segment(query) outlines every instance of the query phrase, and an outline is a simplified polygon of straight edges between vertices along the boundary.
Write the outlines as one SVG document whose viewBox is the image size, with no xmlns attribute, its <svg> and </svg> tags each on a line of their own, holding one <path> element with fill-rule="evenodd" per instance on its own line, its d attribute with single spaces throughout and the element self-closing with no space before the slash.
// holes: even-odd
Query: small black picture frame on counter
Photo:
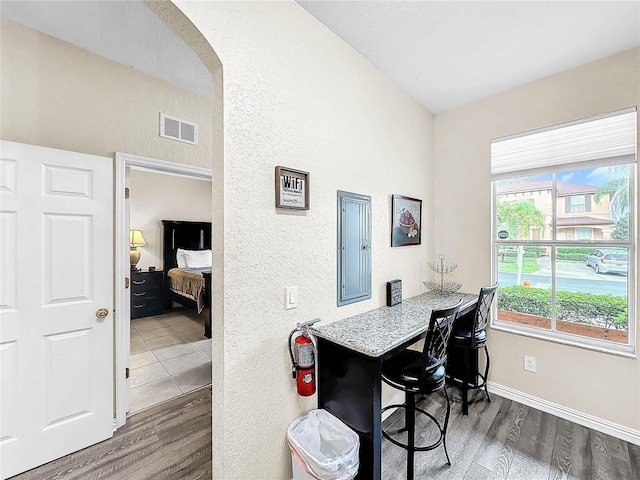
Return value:
<svg viewBox="0 0 640 480">
<path fill-rule="evenodd" d="M 402 283 L 400 279 L 389 281 L 387 283 L 387 306 L 393 306 L 398 304 L 402 302 Z"/>
</svg>

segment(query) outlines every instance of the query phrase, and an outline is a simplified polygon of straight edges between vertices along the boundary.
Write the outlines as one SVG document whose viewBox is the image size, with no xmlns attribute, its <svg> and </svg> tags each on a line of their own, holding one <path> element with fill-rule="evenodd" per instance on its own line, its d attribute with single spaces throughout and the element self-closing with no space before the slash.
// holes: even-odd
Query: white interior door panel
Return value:
<svg viewBox="0 0 640 480">
<path fill-rule="evenodd" d="M 113 159 L 3 141 L 0 145 L 0 344 L 1 377 L 0 398 L 0 475 L 4 479 L 111 437 L 113 427 Z M 102 318 L 97 312 L 104 308 L 108 314 Z"/>
</svg>

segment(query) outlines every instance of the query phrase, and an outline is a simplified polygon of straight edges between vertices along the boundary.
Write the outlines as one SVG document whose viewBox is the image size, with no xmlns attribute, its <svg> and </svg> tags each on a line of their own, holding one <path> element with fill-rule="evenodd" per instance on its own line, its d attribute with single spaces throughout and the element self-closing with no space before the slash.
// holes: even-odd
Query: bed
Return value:
<svg viewBox="0 0 640 480">
<path fill-rule="evenodd" d="M 163 220 L 163 250 L 165 297 L 166 301 L 165 309 L 172 309 L 172 302 L 176 302 L 186 307 L 196 309 L 197 313 L 204 317 L 204 336 L 211 339 L 211 267 L 204 267 L 200 264 L 180 265 L 184 268 L 179 268 L 177 257 L 179 253 L 184 261 L 185 249 L 190 259 L 200 259 L 206 256 L 206 251 L 211 251 L 211 222 L 198 222 Z"/>
</svg>

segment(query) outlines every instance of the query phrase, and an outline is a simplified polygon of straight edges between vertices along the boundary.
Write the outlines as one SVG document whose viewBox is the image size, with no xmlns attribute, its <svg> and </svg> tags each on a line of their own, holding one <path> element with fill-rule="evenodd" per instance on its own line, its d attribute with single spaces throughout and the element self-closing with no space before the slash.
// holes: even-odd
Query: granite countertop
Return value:
<svg viewBox="0 0 640 480">
<path fill-rule="evenodd" d="M 311 330 L 317 336 L 371 357 L 378 357 L 407 341 L 425 332 L 427 328 L 432 309 L 446 308 L 455 304 L 462 297 L 461 310 L 477 301 L 478 295 L 458 292 L 447 296 L 430 292 L 406 299 L 401 303 L 392 307 L 385 306 L 325 325 L 318 325 Z"/>
</svg>

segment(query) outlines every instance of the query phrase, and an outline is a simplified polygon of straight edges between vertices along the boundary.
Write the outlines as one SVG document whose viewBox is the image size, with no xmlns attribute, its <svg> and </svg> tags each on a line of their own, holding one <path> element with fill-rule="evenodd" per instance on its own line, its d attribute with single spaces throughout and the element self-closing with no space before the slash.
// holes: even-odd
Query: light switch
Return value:
<svg viewBox="0 0 640 480">
<path fill-rule="evenodd" d="M 289 309 L 296 308 L 298 303 L 298 290 L 296 285 L 291 287 L 286 287 L 285 292 L 285 309 Z"/>
</svg>

